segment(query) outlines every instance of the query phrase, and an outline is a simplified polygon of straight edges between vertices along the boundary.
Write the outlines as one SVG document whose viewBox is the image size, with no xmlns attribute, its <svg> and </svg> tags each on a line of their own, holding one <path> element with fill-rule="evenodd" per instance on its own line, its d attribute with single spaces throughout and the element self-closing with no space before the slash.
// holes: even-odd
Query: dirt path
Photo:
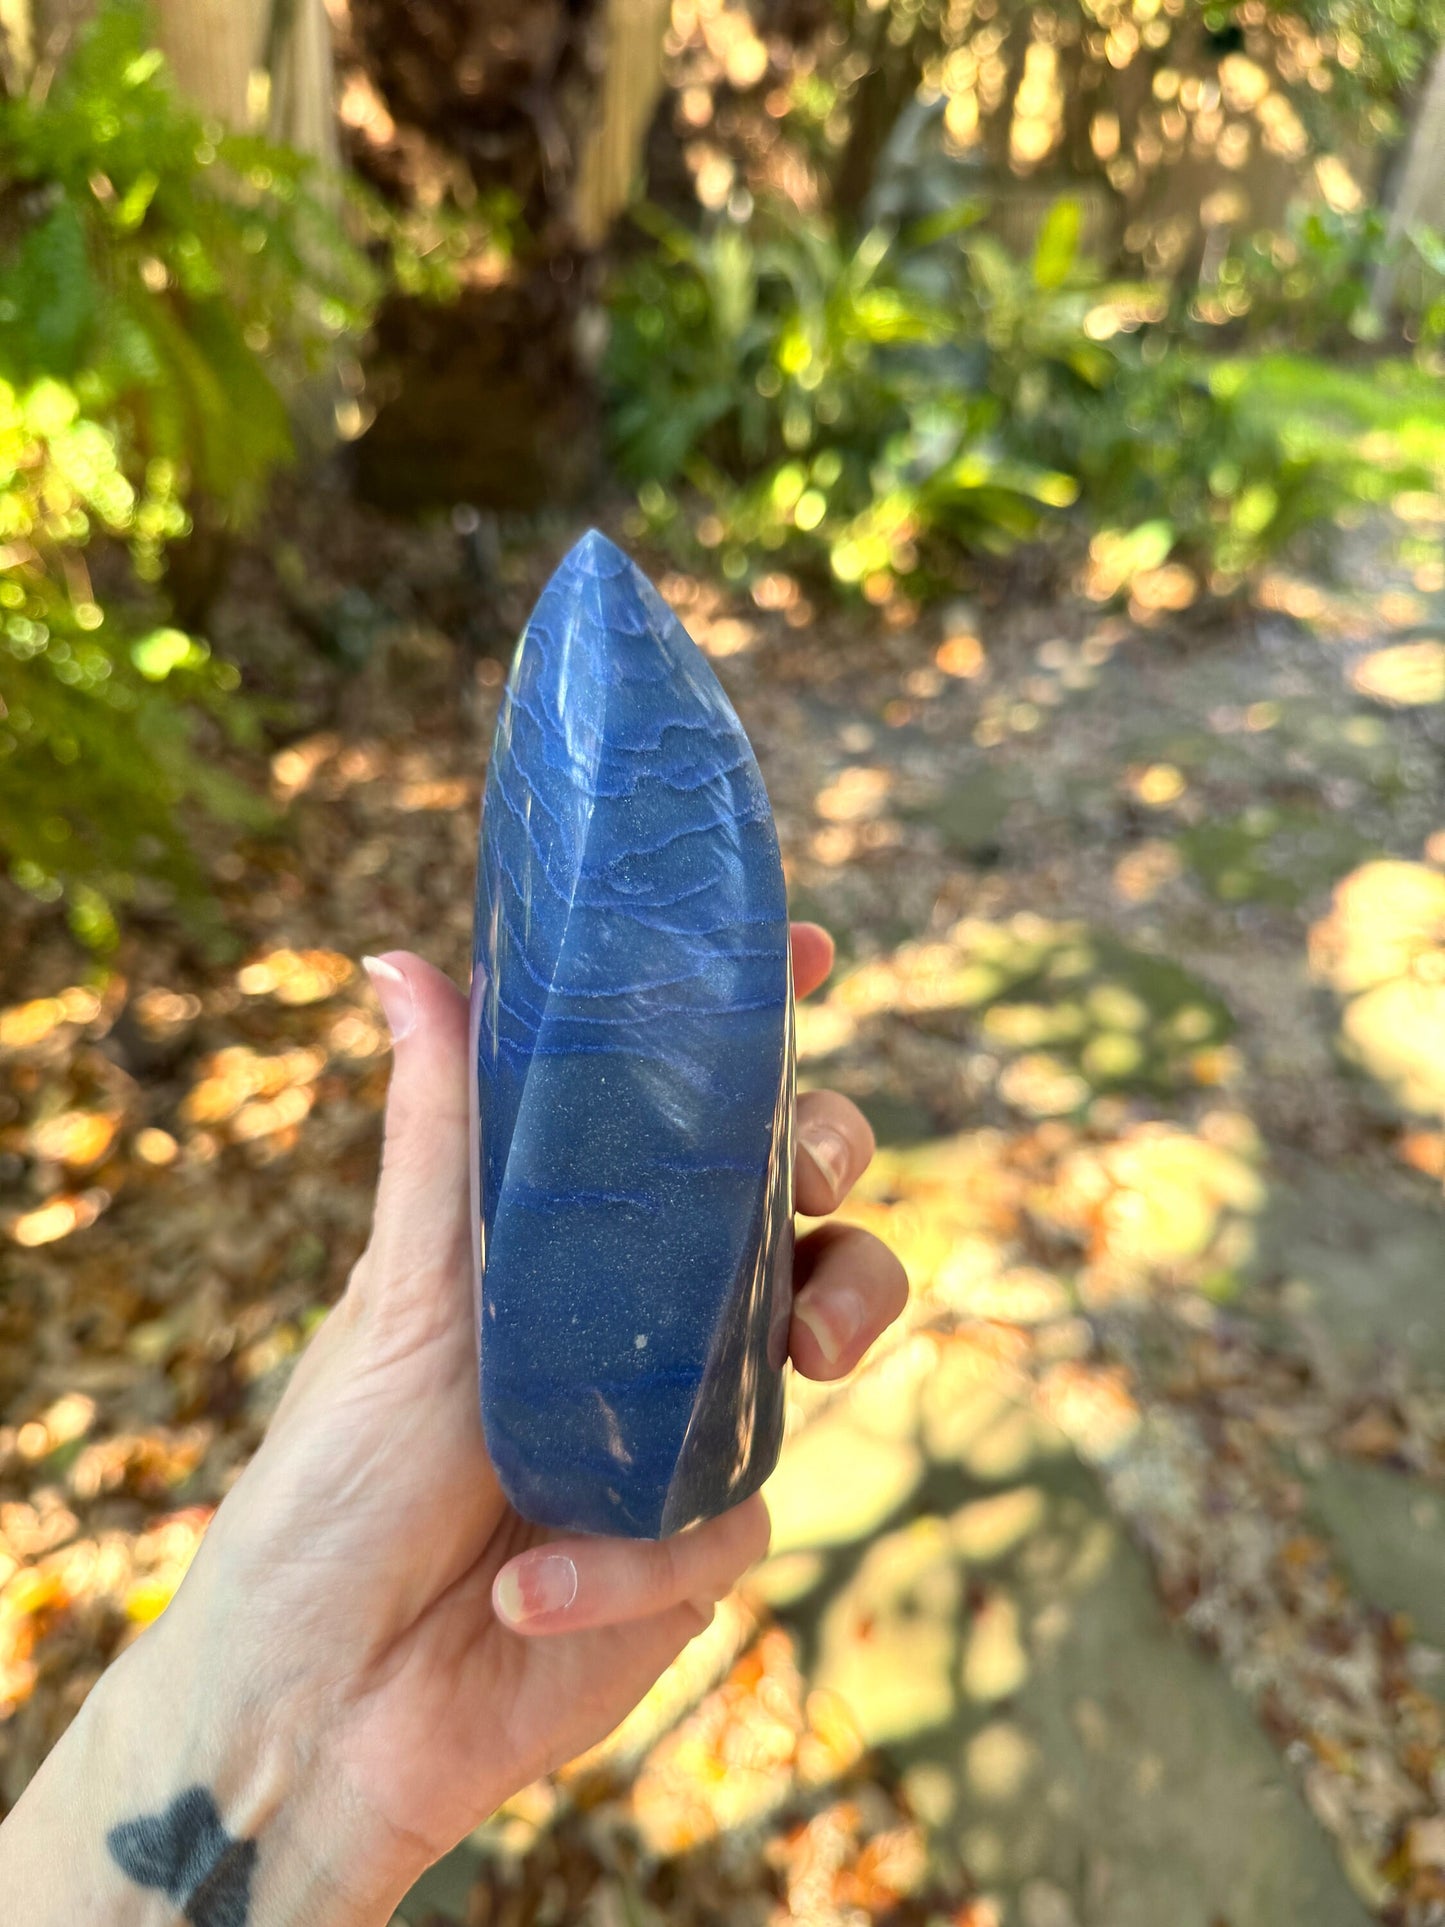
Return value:
<svg viewBox="0 0 1445 1927">
<path fill-rule="evenodd" d="M 1438 1195 L 1445 1070 L 1438 971 L 1445 960 L 1445 881 L 1418 861 L 1445 857 L 1441 709 L 1410 680 L 1424 662 L 1438 680 L 1442 606 L 1433 568 L 1405 586 L 1355 557 L 1351 594 L 1279 577 L 1265 589 L 1276 611 L 1191 643 L 1085 615 L 956 611 L 934 664 L 768 712 L 798 896 L 857 934 L 857 957 L 801 1031 L 808 1076 L 848 1084 L 892 1140 L 870 1214 L 908 1253 L 930 1342 L 915 1394 L 888 1402 L 916 1458 L 907 1499 L 865 1509 L 867 1533 L 912 1520 L 797 1609 L 822 1628 L 819 1679 L 839 1682 L 874 1738 L 950 1765 L 939 1826 L 980 1881 L 997 1882 L 1010 1923 L 1359 1919 L 1361 1905 L 1423 1922 L 1445 1904 L 1438 1675 L 1445 1554 L 1425 1533 L 1439 1509 L 1445 1353 L 1445 1218 Z M 966 1505 L 929 1494 L 954 1453 L 929 1435 L 929 1399 L 957 1344 L 992 1388 L 1012 1380 L 1014 1407 L 1067 1436 L 1077 1533 L 1098 1527 L 1089 1578 L 1076 1584 L 1059 1541 L 1062 1500 L 1019 1459 Z M 969 1518 L 1032 1506 L 1004 1552 L 968 1557 Z M 1175 1630 L 1139 1606 L 1139 1575 L 1111 1520 L 1147 1553 Z M 986 1740 L 1012 1760 L 1009 1799 L 991 1798 L 971 1751 Z M 1297 1788 L 1337 1842 L 1339 1866 L 1322 1870 Z M 1229 1712 L 1229 1680 L 1260 1723 Z M 1203 1670 L 1182 1636 L 1221 1662 Z"/>
<path fill-rule="evenodd" d="M 620 1745 L 563 1790 L 529 1794 L 408 1905 L 406 1920 L 597 1920 L 953 1920 L 974 1927 L 1254 1927 L 1445 1919 L 1439 1684 L 1445 1475 L 1445 1137 L 1442 725 L 1428 646 L 1445 631 L 1436 525 L 1422 526 L 1403 575 L 1360 544 L 1345 592 L 1279 577 L 1263 614 L 1185 638 L 1071 600 L 958 605 L 903 633 L 809 613 L 795 584 L 771 581 L 758 608 L 681 577 L 664 585 L 733 691 L 774 795 L 796 906 L 839 932 L 840 971 L 800 1026 L 803 1076 L 855 1092 L 886 1146 L 859 1212 L 899 1244 L 915 1280 L 915 1310 L 894 1344 L 842 1394 L 802 1396 L 775 1494 L 776 1556 Z M 210 963 L 161 925 L 136 936 L 109 982 L 90 986 L 49 925 L 16 915 L 3 944 L 8 1289 L 0 1303 L 0 1805 L 13 1798 L 105 1659 L 163 1604 L 362 1239 L 387 1066 L 355 957 L 406 939 L 458 974 L 466 967 L 475 805 L 501 670 L 442 639 L 461 591 L 447 538 L 334 518 L 322 503 L 298 524 L 315 608 L 366 632 L 372 659 L 350 682 L 296 661 L 263 571 L 242 572 L 222 634 L 313 723 L 271 761 L 287 836 L 225 856 L 220 872 L 247 954 Z M 545 568 L 544 545 L 514 555 L 485 627 L 514 625 Z M 1365 1070 L 1340 1059 L 1342 1024 Z"/>
</svg>

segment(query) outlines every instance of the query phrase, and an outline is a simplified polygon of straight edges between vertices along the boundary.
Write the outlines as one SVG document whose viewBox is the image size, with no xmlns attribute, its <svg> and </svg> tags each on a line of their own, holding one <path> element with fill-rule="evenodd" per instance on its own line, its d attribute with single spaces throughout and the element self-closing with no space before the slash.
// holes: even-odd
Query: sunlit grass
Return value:
<svg viewBox="0 0 1445 1927">
<path fill-rule="evenodd" d="M 1257 417 L 1277 423 L 1301 452 L 1328 453 L 1360 452 L 1367 437 L 1379 437 L 1375 450 L 1402 465 L 1416 464 L 1438 475 L 1445 472 L 1445 391 L 1438 376 L 1407 359 L 1381 359 L 1359 368 L 1303 357 L 1269 353 L 1229 363 L 1229 378 Z"/>
</svg>

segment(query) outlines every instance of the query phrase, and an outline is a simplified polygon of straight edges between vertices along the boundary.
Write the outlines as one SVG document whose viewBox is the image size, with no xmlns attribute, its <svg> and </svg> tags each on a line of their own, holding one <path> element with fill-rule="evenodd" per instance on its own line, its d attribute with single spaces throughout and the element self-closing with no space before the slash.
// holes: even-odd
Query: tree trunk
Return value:
<svg viewBox="0 0 1445 1927">
<path fill-rule="evenodd" d="M 243 129 L 263 119 L 270 136 L 331 165 L 337 158 L 330 27 L 323 0 L 151 0 L 156 41 L 166 55 L 180 91 L 197 106 L 234 128 Z"/>
<path fill-rule="evenodd" d="M 560 245 L 569 218 L 574 183 L 602 67 L 607 0 L 408 0 L 350 0 L 348 58 L 383 104 L 396 132 L 390 140 L 359 140 L 352 149 L 355 165 L 398 199 L 417 198 L 466 178 L 483 197 L 500 190 L 513 199 L 528 233 L 544 246 Z"/>
<path fill-rule="evenodd" d="M 215 116 L 234 129 L 245 129 L 252 119 L 253 77 L 260 65 L 263 42 L 265 0 L 160 0 L 151 7 L 155 41 L 165 54 L 181 94 L 204 112 Z"/>
<path fill-rule="evenodd" d="M 155 43 L 165 55 L 179 90 L 191 103 L 235 129 L 246 129 L 263 120 L 271 137 L 332 165 L 337 157 L 330 23 L 323 0 L 151 0 L 150 14 Z M 14 94 L 39 66 L 60 64 L 76 31 L 95 10 L 96 0 L 0 0 L 0 58 L 6 90 Z"/>
<path fill-rule="evenodd" d="M 592 126 L 584 141 L 573 199 L 573 228 L 584 249 L 601 246 L 618 214 L 627 207 L 636 186 L 640 162 L 664 83 L 663 42 L 671 15 L 671 0 L 609 0 L 602 80 Z"/>
<path fill-rule="evenodd" d="M 595 478 L 601 440 L 587 342 L 595 304 L 598 247 L 633 189 L 662 84 L 661 49 L 670 9 L 666 0 L 408 0 L 351 0 L 349 37 L 342 68 L 379 98 L 391 132 L 375 113 L 351 141 L 352 162 L 384 192 L 405 204 L 441 190 L 460 200 L 504 193 L 520 214 L 520 237 L 507 271 L 464 275 L 460 298 L 441 308 L 394 296 L 378 321 L 370 379 L 378 413 L 354 449 L 358 485 L 367 496 L 391 507 L 469 505 L 489 511 L 531 511 L 575 500 Z"/>
<path fill-rule="evenodd" d="M 900 117 L 917 92 L 928 52 L 937 44 L 922 26 L 917 26 L 903 47 L 891 43 L 886 30 L 892 14 L 886 9 L 872 15 L 874 36 L 869 68 L 856 87 L 847 139 L 834 171 L 831 204 L 841 227 L 854 228 L 860 224 L 887 143 Z"/>
<path fill-rule="evenodd" d="M 1398 276 L 1398 251 L 1412 225 L 1421 224 L 1440 225 L 1445 218 L 1445 46 L 1437 53 L 1413 118 L 1407 149 L 1390 212 L 1385 259 L 1376 276 L 1370 303 L 1377 317 L 1385 321 L 1393 304 Z"/>
<path fill-rule="evenodd" d="M 36 59 L 36 21 L 31 0 L 0 0 L 0 86 L 7 97 L 16 99 L 28 84 Z"/>
<path fill-rule="evenodd" d="M 322 0 L 150 0 L 155 43 L 165 55 L 179 93 L 196 108 L 238 131 L 262 126 L 269 136 L 333 168 L 338 159 L 330 26 Z M 198 491 L 191 500 L 191 532 L 168 551 L 166 582 L 176 620 L 184 628 L 203 627 L 229 567 L 233 533 L 214 503 Z M 321 457 L 335 444 L 335 373 L 321 369 L 289 402 L 296 444 L 308 457 Z"/>
</svg>

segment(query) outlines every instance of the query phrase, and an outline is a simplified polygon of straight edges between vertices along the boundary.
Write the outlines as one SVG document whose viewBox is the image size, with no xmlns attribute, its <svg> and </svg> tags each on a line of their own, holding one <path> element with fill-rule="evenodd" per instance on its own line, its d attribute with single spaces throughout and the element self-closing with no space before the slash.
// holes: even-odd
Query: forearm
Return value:
<svg viewBox="0 0 1445 1927">
<path fill-rule="evenodd" d="M 0 1831 L 0 1913 L 30 1927 L 71 1927 L 79 1919 L 98 1927 L 154 1927 L 186 1920 L 194 1927 L 384 1927 L 406 1884 L 358 1848 L 354 1816 L 342 1812 L 343 1795 L 316 1747 L 280 1735 L 262 1708 L 217 1708 L 190 1662 L 182 1636 L 167 1642 L 162 1623 L 109 1669 Z"/>
</svg>

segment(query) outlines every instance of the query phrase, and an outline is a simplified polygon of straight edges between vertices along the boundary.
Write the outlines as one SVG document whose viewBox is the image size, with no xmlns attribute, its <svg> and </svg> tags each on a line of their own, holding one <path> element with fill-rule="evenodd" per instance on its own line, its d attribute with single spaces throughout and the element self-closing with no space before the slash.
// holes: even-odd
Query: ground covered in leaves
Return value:
<svg viewBox="0 0 1445 1927">
<path fill-rule="evenodd" d="M 1445 1557 L 1430 1546 L 1445 1505 L 1445 500 L 1413 496 L 1392 531 L 1353 535 L 1330 573 L 1279 573 L 1215 624 L 1002 579 L 940 610 L 831 614 L 781 574 L 744 596 L 659 567 L 663 588 L 717 666 L 755 740 L 778 815 L 795 907 L 839 934 L 839 968 L 799 1021 L 802 1077 L 847 1088 L 871 1113 L 884 1151 L 853 1212 L 896 1243 L 916 1291 L 907 1322 L 843 1389 L 797 1388 L 769 1561 L 607 1748 L 511 1804 L 406 1905 L 407 1922 L 951 1922 L 976 1927 L 1445 1921 Z M 162 917 L 137 923 L 107 969 L 88 966 L 49 913 L 6 899 L 0 989 L 0 1812 L 15 1799 L 107 1660 L 162 1609 L 364 1239 L 387 1075 L 386 1038 L 356 959 L 404 943 L 461 976 L 468 956 L 475 815 L 506 646 L 564 537 L 535 529 L 479 581 L 449 528 L 410 531 L 323 495 L 293 505 L 280 544 L 241 558 L 215 628 L 267 702 L 278 834 L 213 853 L 238 950 L 223 958 Z"/>
</svg>

